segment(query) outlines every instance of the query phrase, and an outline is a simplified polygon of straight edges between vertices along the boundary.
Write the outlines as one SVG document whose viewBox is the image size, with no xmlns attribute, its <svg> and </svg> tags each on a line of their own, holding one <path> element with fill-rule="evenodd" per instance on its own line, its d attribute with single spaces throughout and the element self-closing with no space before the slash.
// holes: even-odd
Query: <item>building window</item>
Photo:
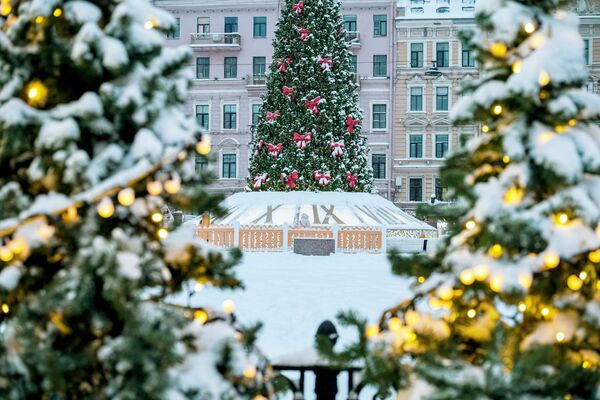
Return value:
<svg viewBox="0 0 600 400">
<path fill-rule="evenodd" d="M 387 16 L 385 15 L 375 15 L 373 16 L 374 28 L 374 33 L 373 33 L 375 37 L 382 37 L 387 36 Z"/>
<path fill-rule="evenodd" d="M 209 129 L 209 106 L 207 105 L 196 105 L 196 109 L 195 111 L 196 115 L 196 119 L 198 123 L 203 129 L 208 131 Z"/>
<path fill-rule="evenodd" d="M 266 70 L 266 57 L 253 57 L 253 73 L 254 77 L 262 78 L 265 76 Z"/>
<path fill-rule="evenodd" d="M 387 55 L 374 55 L 373 58 L 373 76 L 376 77 L 386 77 L 387 75 Z"/>
<path fill-rule="evenodd" d="M 223 129 L 229 130 L 233 130 L 237 129 L 237 106 L 234 104 L 225 104 L 223 107 Z"/>
<path fill-rule="evenodd" d="M 475 67 L 475 59 L 474 52 L 472 48 L 469 43 L 465 42 L 462 42 L 462 67 Z"/>
<path fill-rule="evenodd" d="M 374 179 L 386 179 L 386 154 L 372 154 L 372 166 Z"/>
<path fill-rule="evenodd" d="M 475 137 L 474 136 L 473 134 L 462 133 L 459 138 L 459 145 L 463 148 L 465 148 L 467 143 L 468 142 Z"/>
<path fill-rule="evenodd" d="M 436 200 L 439 201 L 447 201 L 447 191 L 448 187 L 442 186 L 440 178 L 436 178 L 435 181 L 435 192 Z"/>
<path fill-rule="evenodd" d="M 355 15 L 345 15 L 343 16 L 344 24 L 343 24 L 345 32 L 356 32 L 357 30 L 357 16 Z"/>
<path fill-rule="evenodd" d="M 590 39 L 584 39 L 584 58 L 586 65 L 589 65 L 590 63 Z"/>
<path fill-rule="evenodd" d="M 237 78 L 237 57 L 225 57 L 224 60 L 224 78 Z"/>
<path fill-rule="evenodd" d="M 373 104 L 372 109 L 372 129 L 387 129 L 387 104 Z"/>
<path fill-rule="evenodd" d="M 423 136 L 421 135 L 410 135 L 409 138 L 409 154 L 410 158 L 422 158 L 423 156 Z"/>
<path fill-rule="evenodd" d="M 436 43 L 436 56 L 437 66 L 440 67 L 449 67 L 449 43 L 447 42 L 438 42 L 440 43 Z"/>
<path fill-rule="evenodd" d="M 236 154 L 222 154 L 222 178 L 236 178 Z"/>
<path fill-rule="evenodd" d="M 423 57 L 424 51 L 423 47 L 424 47 L 423 43 L 411 43 L 411 67 L 414 68 L 422 68 L 423 66 Z"/>
<path fill-rule="evenodd" d="M 409 201 L 414 202 L 422 202 L 422 178 L 410 178 L 409 181 Z"/>
<path fill-rule="evenodd" d="M 172 29 L 167 32 L 166 37 L 169 39 L 180 39 L 180 18 L 176 16 L 175 20 L 175 24 L 172 28 Z"/>
<path fill-rule="evenodd" d="M 238 33 L 238 17 L 225 17 L 224 24 L 224 32 L 227 33 Z"/>
<path fill-rule="evenodd" d="M 210 71 L 210 58 L 208 57 L 198 57 L 196 60 L 196 78 L 199 79 L 209 79 Z"/>
<path fill-rule="evenodd" d="M 196 153 L 195 160 L 195 171 L 200 172 L 198 171 L 203 171 L 207 170 L 208 166 L 208 159 L 204 156 L 197 154 Z"/>
<path fill-rule="evenodd" d="M 197 20 L 197 33 L 201 33 L 206 34 L 210 33 L 210 17 L 198 17 Z"/>
<path fill-rule="evenodd" d="M 414 87 L 410 88 L 410 111 L 414 111 L 416 112 L 423 111 L 423 88 L 419 87 Z"/>
<path fill-rule="evenodd" d="M 251 123 L 256 126 L 258 124 L 262 105 L 260 104 L 252 104 L 251 107 Z"/>
<path fill-rule="evenodd" d="M 267 17 L 265 16 L 255 16 L 253 20 L 253 36 L 257 38 L 259 38 L 266 37 L 267 29 Z"/>
<path fill-rule="evenodd" d="M 449 105 L 449 88 L 447 87 L 437 87 L 436 90 L 436 111 L 448 111 Z"/>
<path fill-rule="evenodd" d="M 358 65 L 357 59 L 357 55 L 352 54 L 350 57 L 351 69 L 351 71 L 355 74 L 357 74 L 357 63 Z"/>
<path fill-rule="evenodd" d="M 449 135 L 445 134 L 435 135 L 435 157 L 438 158 L 444 158 L 446 155 L 448 151 L 449 141 Z"/>
</svg>

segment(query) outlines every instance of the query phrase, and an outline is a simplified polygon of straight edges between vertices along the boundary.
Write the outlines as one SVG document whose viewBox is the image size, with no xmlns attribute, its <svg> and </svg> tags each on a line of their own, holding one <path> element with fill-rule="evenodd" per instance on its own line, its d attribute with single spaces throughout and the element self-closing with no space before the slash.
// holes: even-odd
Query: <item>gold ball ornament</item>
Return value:
<svg viewBox="0 0 600 400">
<path fill-rule="evenodd" d="M 151 181 L 147 183 L 146 188 L 149 194 L 155 196 L 159 195 L 162 191 L 163 190 L 163 186 L 161 182 L 157 180 L 153 181 Z"/>
<path fill-rule="evenodd" d="M 104 197 L 100 202 L 97 207 L 97 211 L 99 215 L 103 218 L 109 218 L 113 216 L 115 209 L 114 205 L 111 199 L 107 197 Z"/>
<path fill-rule="evenodd" d="M 33 79 L 25 88 L 26 101 L 29 105 L 33 107 L 42 107 L 46 104 L 48 97 L 48 89 L 39 79 Z"/>
</svg>

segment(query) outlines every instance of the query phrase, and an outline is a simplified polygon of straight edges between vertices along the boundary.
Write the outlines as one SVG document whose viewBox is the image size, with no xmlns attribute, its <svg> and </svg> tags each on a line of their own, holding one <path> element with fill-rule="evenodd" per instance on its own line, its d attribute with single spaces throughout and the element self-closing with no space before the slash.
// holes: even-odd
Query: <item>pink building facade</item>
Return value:
<svg viewBox="0 0 600 400">
<path fill-rule="evenodd" d="M 168 46 L 189 46 L 193 52 L 193 60 L 190 66 L 195 78 L 189 91 L 186 108 L 212 136 L 213 147 L 208 159 L 198 158 L 198 168 L 210 168 L 218 178 L 212 189 L 229 194 L 242 191 L 246 183 L 250 155 L 248 146 L 261 104 L 260 96 L 266 91 L 265 74 L 272 60 L 274 32 L 283 1 L 271 0 L 155 0 L 155 4 L 171 13 L 178 20 L 178 27 L 166 40 Z M 392 197 L 392 147 L 393 75 L 395 71 L 394 30 L 395 2 L 391 0 L 342 0 L 342 11 L 352 48 L 356 77 L 360 85 L 359 99 L 364 118 L 363 132 L 367 137 L 376 179 L 375 184 L 378 193 L 388 199 Z"/>
</svg>

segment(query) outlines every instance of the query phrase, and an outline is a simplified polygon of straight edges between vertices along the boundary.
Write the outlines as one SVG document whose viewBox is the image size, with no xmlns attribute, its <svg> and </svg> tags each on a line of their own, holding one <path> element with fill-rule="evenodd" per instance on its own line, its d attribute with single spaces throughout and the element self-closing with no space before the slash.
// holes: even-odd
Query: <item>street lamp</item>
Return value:
<svg viewBox="0 0 600 400">
<path fill-rule="evenodd" d="M 441 75 L 442 74 L 437 67 L 437 61 L 432 61 L 432 65 L 425 73 L 426 76 L 437 77 Z"/>
</svg>

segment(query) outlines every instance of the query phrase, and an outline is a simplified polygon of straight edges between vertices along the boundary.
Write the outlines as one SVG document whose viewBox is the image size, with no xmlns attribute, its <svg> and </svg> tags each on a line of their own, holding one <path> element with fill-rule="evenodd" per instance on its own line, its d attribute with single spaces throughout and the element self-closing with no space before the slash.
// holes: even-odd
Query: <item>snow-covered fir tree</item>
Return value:
<svg viewBox="0 0 600 400">
<path fill-rule="evenodd" d="M 559 9 L 569 2 L 558 0 L 480 0 L 477 4 L 477 29 L 465 37 L 477 51 L 482 77 L 464 90 L 452 113 L 454 123 L 480 123 L 483 132 L 448 160 L 442 174 L 458 204 L 448 215 L 451 234 L 432 255 L 413 257 L 392 256 L 394 272 L 414 278 L 414 297 L 385 312 L 379 324 L 368 327 L 353 315 L 345 315 L 346 322 L 356 323 L 369 339 L 351 349 L 366 356 L 367 377 L 380 386 L 382 392 L 406 386 L 411 372 L 431 386 L 424 399 L 599 399 L 600 375 L 600 130 L 596 124 L 600 113 L 600 97 L 585 90 L 588 77 L 577 15 Z"/>
<path fill-rule="evenodd" d="M 163 48 L 164 33 L 174 25 L 174 19 L 145 0 L 70 1 L 66 0 L 0 0 L 0 399 L 157 399 L 260 398 L 265 389 L 259 355 L 250 347 L 254 332 L 247 336 L 231 324 L 231 316 L 204 309 L 172 306 L 165 300 L 190 281 L 230 288 L 240 284 L 231 271 L 240 254 L 207 251 L 185 227 L 171 232 L 161 224 L 166 203 L 182 209 L 196 208 L 218 213 L 218 198 L 204 192 L 207 177 L 194 172 L 194 148 L 205 154 L 207 140 L 198 141 L 196 121 L 184 115 L 183 106 L 188 84 L 189 50 Z"/>
<path fill-rule="evenodd" d="M 361 135 L 361 113 L 357 105 L 358 97 L 354 75 L 351 70 L 349 46 L 341 17 L 339 0 L 311 0 L 299 1 L 287 0 L 283 4 L 274 42 L 274 55 L 267 82 L 267 92 L 264 96 L 261 116 L 251 146 L 253 153 L 249 169 L 248 190 L 269 191 L 315 190 L 320 191 L 372 191 L 372 170 L 368 164 L 366 138 Z"/>
</svg>

